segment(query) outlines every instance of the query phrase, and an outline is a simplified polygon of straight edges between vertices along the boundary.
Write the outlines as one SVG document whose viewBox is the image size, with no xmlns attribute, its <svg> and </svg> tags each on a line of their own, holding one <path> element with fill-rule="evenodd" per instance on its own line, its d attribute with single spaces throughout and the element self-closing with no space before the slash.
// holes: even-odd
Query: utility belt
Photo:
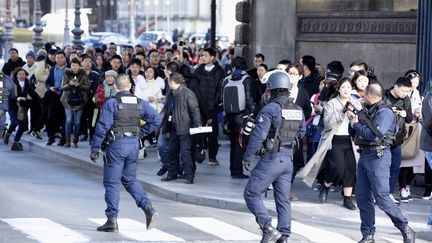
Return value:
<svg viewBox="0 0 432 243">
<path fill-rule="evenodd" d="M 116 132 L 118 133 L 114 133 L 115 137 L 118 138 L 133 137 L 139 136 L 138 135 L 132 132 Z"/>
<path fill-rule="evenodd" d="M 377 157 L 381 158 L 382 157 L 384 156 L 384 152 L 386 148 L 387 150 L 387 146 L 371 146 L 367 147 L 364 147 L 360 148 L 357 150 L 361 155 L 366 154 L 373 152 L 376 152 Z"/>
<path fill-rule="evenodd" d="M 133 137 L 137 137 L 138 135 L 132 132 L 114 132 L 111 128 L 107 133 L 103 142 L 101 146 L 102 151 L 104 151 L 108 145 L 120 138 Z"/>
</svg>

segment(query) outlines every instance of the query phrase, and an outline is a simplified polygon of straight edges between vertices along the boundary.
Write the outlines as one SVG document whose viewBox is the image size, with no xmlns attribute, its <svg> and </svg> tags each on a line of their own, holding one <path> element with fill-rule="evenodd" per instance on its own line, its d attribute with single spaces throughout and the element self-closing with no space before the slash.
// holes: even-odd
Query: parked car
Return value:
<svg viewBox="0 0 432 243">
<path fill-rule="evenodd" d="M 129 39 L 125 36 L 121 34 L 112 32 L 92 32 L 88 37 L 83 40 L 85 46 L 89 46 L 100 47 L 105 44 L 109 44 L 109 43 L 113 42 L 118 46 L 122 46 L 131 45 L 131 43 Z"/>
<path fill-rule="evenodd" d="M 195 38 L 195 42 L 196 44 L 199 48 L 203 47 L 206 42 L 205 37 L 207 36 L 204 34 L 192 34 L 189 38 L 189 43 L 191 43 Z M 219 46 L 223 49 L 228 47 L 230 44 L 229 40 L 227 36 L 217 35 L 215 40 L 219 42 Z"/>
<path fill-rule="evenodd" d="M 159 31 L 148 31 L 140 34 L 136 40 L 137 43 L 135 44 L 140 44 L 146 47 L 151 43 L 155 43 L 155 45 L 160 38 L 161 40 L 162 35 L 165 35 L 166 40 L 168 40 L 173 45 L 172 34 L 171 32 Z"/>
</svg>

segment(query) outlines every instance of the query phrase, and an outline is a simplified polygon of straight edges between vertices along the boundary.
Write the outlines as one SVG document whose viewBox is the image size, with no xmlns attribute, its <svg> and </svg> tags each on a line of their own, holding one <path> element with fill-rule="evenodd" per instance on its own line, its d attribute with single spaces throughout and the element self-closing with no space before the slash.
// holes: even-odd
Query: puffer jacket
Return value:
<svg viewBox="0 0 432 243">
<path fill-rule="evenodd" d="M 174 106 L 172 118 L 173 123 L 175 127 L 177 135 L 182 135 L 189 134 L 189 129 L 201 126 L 201 120 L 199 108 L 197 99 L 194 93 L 184 85 L 181 85 L 177 90 L 173 90 L 172 92 L 174 99 L 174 104 L 166 104 L 170 106 Z"/>
<path fill-rule="evenodd" d="M 80 68 L 77 74 L 75 74 L 69 69 L 66 70 L 64 76 L 62 85 L 60 89 L 63 92 L 61 97 L 60 100 L 64 107 L 73 111 L 77 111 L 78 110 L 83 109 L 88 100 L 88 91 L 90 87 L 87 74 L 84 70 Z M 70 80 L 74 79 L 75 75 L 77 77 L 76 78 L 79 82 L 80 83 L 78 87 L 84 95 L 84 102 L 79 106 L 73 106 L 69 105 L 68 100 L 69 91 L 72 87 L 69 83 Z"/>
</svg>

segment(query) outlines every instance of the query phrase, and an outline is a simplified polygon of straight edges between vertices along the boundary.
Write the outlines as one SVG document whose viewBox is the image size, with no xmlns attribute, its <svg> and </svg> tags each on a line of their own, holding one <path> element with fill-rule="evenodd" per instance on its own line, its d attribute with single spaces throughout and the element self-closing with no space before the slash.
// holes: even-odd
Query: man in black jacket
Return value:
<svg viewBox="0 0 432 243">
<path fill-rule="evenodd" d="M 184 175 L 187 184 L 193 184 L 194 182 L 195 165 L 192 159 L 191 146 L 191 136 L 189 130 L 190 128 L 199 127 L 201 124 L 201 119 L 197 99 L 194 93 L 184 85 L 184 81 L 183 76 L 179 73 L 172 74 L 168 83 L 174 98 L 172 103 L 166 104 L 168 106 L 172 106 L 172 114 L 168 118 L 168 122 L 171 122 L 170 135 L 168 149 L 170 163 L 167 176 L 161 179 L 163 181 L 170 181 L 178 178 L 179 158 L 179 154 L 181 157 L 181 161 L 183 164 Z"/>
<path fill-rule="evenodd" d="M 390 172 L 390 196 L 394 202 L 396 202 L 392 194 L 395 190 L 398 177 L 400 169 L 401 159 L 401 146 L 403 142 L 404 132 L 404 127 L 405 123 L 411 123 L 414 117 L 411 110 L 411 103 L 409 95 L 410 94 L 412 85 L 410 79 L 403 77 L 399 77 L 396 82 L 394 86 L 390 90 L 386 90 L 384 99 L 385 103 L 391 106 L 394 112 L 398 119 L 397 124 L 398 127 L 394 144 L 391 147 L 391 155 L 392 153 Z"/>
<path fill-rule="evenodd" d="M 231 175 L 233 179 L 245 179 L 250 177 L 243 174 L 243 168 L 242 163 L 246 147 L 242 147 L 239 140 L 240 130 L 243 123 L 244 117 L 253 116 L 256 108 L 255 100 L 252 91 L 252 80 L 250 76 L 246 73 L 246 62 L 244 58 L 240 57 L 235 57 L 231 64 L 234 70 L 232 74 L 226 78 L 223 83 L 222 87 L 226 86 L 229 80 L 236 81 L 240 82 L 243 81 L 245 95 L 246 109 L 240 113 L 226 114 L 227 127 L 229 132 L 230 144 L 230 169 Z"/>
<path fill-rule="evenodd" d="M 216 158 L 218 150 L 218 127 L 217 116 L 218 116 L 221 93 L 222 82 L 225 77 L 224 69 L 215 62 L 216 52 L 213 48 L 208 48 L 203 51 L 203 60 L 204 64 L 198 67 L 194 73 L 199 81 L 200 95 L 198 98 L 198 102 L 200 103 L 202 122 L 208 126 L 212 126 L 213 132 L 208 135 L 209 163 L 213 165 L 220 165 Z"/>
<path fill-rule="evenodd" d="M 18 55 L 18 50 L 15 48 L 11 48 L 9 51 L 9 58 L 8 62 L 4 64 L 2 71 L 4 74 L 10 77 L 11 77 L 11 73 L 17 68 L 19 67 L 23 67 L 26 63 Z"/>
</svg>

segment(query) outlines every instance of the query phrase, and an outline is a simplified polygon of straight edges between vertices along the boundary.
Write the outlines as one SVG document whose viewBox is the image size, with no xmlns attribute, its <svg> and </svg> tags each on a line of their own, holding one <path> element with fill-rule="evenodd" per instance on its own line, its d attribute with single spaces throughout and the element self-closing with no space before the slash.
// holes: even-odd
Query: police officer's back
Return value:
<svg viewBox="0 0 432 243">
<path fill-rule="evenodd" d="M 159 115 L 148 103 L 139 99 L 129 92 L 131 85 L 127 75 L 121 75 L 117 77 L 115 85 L 117 90 L 116 98 L 111 98 L 103 105 L 100 117 L 97 124 L 95 134 L 92 145 L 90 158 L 94 161 L 98 158 L 100 149 L 104 139 L 108 139 L 109 144 L 106 144 L 104 162 L 104 175 L 105 199 L 107 206 L 105 213 L 108 219 L 105 224 L 97 228 L 98 231 L 117 232 L 118 228 L 116 219 L 118 214 L 119 198 L 119 186 L 121 182 L 125 188 L 132 196 L 135 200 L 138 207 L 142 208 L 146 216 L 147 228 L 151 228 L 154 224 L 157 217 L 157 213 L 153 208 L 150 200 L 140 184 L 136 179 L 136 172 L 139 146 L 138 139 L 150 134 L 161 123 Z M 140 127 L 140 119 L 146 120 L 146 126 Z"/>
<path fill-rule="evenodd" d="M 268 87 L 271 93 L 271 102 L 261 109 L 257 116 L 257 124 L 250 137 L 248 146 L 245 153 L 243 163 L 248 170 L 250 162 L 257 152 L 260 154 L 260 160 L 251 173 L 251 176 L 244 192 L 244 198 L 249 209 L 255 216 L 258 224 L 264 233 L 261 242 L 265 243 L 270 242 L 286 242 L 291 232 L 291 210 L 289 198 L 293 169 L 292 159 L 292 147 L 297 137 L 303 137 L 305 131 L 304 118 L 302 109 L 289 100 L 289 91 L 291 84 L 288 74 L 284 71 L 275 71 L 269 75 L 268 83 Z M 276 208 L 278 213 L 278 224 L 276 229 L 271 226 L 271 218 L 262 201 L 261 194 L 265 192 L 270 184 L 274 186 Z"/>
</svg>

